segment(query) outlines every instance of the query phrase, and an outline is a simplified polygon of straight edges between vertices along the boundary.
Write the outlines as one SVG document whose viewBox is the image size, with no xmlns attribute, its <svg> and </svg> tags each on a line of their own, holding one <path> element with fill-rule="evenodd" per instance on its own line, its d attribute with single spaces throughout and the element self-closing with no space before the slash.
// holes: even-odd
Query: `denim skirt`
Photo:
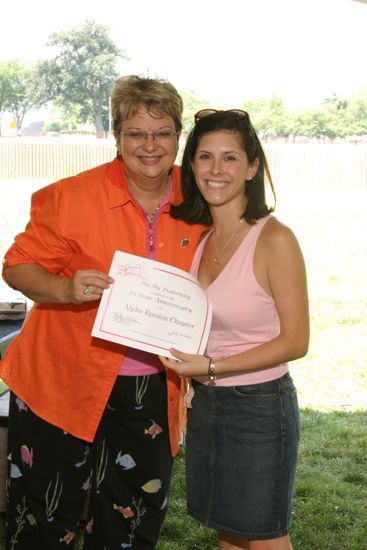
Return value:
<svg viewBox="0 0 367 550">
<path fill-rule="evenodd" d="M 188 414 L 186 441 L 186 468 L 188 511 L 194 517 L 206 525 L 218 531 L 251 540 L 263 540 L 288 535 L 297 459 L 300 427 L 297 394 L 291 377 L 288 373 L 278 379 L 260 384 L 229 387 L 207 386 L 193 380 L 194 394 Z"/>
</svg>

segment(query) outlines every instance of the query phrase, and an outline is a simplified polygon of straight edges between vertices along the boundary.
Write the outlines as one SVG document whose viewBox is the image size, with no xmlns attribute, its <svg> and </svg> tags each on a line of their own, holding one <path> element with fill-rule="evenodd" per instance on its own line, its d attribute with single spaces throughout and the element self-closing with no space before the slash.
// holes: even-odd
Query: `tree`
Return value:
<svg viewBox="0 0 367 550">
<path fill-rule="evenodd" d="M 315 138 L 328 138 L 332 140 L 339 137 L 343 138 L 349 135 L 367 135 L 367 85 L 349 99 L 335 95 L 325 99 L 320 107 L 315 109 L 302 109 L 291 111 L 286 110 L 281 99 L 275 95 L 268 99 L 259 99 L 245 102 L 244 107 L 250 114 L 251 121 L 261 137 L 274 136 L 299 136 Z"/>
<path fill-rule="evenodd" d="M 356 128 L 352 115 L 349 102 L 346 98 L 340 98 L 335 95 L 324 100 L 323 104 L 318 109 L 304 109 L 292 112 L 289 116 L 289 130 L 292 135 L 299 136 L 322 138 L 328 137 L 332 140 L 338 137 L 342 138 L 355 133 L 354 129 Z"/>
<path fill-rule="evenodd" d="M 326 118 L 325 114 L 321 108 L 317 109 L 301 109 L 294 111 L 290 114 L 289 125 L 290 133 L 295 136 L 312 137 L 316 137 L 318 138 L 326 135 Z"/>
<path fill-rule="evenodd" d="M 50 119 L 46 125 L 46 131 L 49 132 L 55 131 L 56 132 L 76 132 L 78 128 L 79 118 L 80 120 L 80 114 L 78 109 L 74 107 L 74 110 L 69 109 L 68 112 L 56 105 L 52 105 L 49 110 L 48 114 Z"/>
<path fill-rule="evenodd" d="M 109 118 L 109 98 L 112 86 L 118 75 L 116 69 L 117 61 L 121 58 L 127 59 L 127 55 L 119 50 L 108 34 L 108 28 L 93 21 L 87 20 L 79 30 L 64 31 L 53 33 L 49 38 L 48 45 L 56 50 L 56 56 L 51 60 L 46 60 L 42 62 L 41 72 L 50 92 L 50 99 L 65 110 L 78 110 L 80 121 L 94 123 L 97 137 L 103 137 L 108 130 Z"/>
<path fill-rule="evenodd" d="M 13 116 L 16 123 L 17 134 L 20 135 L 22 125 L 25 115 L 30 111 L 39 109 L 43 104 L 47 102 L 47 96 L 42 95 L 42 90 L 38 85 L 38 69 L 37 65 L 30 66 L 26 66 L 18 61 L 14 61 L 12 65 L 12 77 L 9 83 L 7 109 Z"/>
<path fill-rule="evenodd" d="M 182 119 L 184 132 L 189 132 L 192 128 L 194 124 L 194 117 L 195 113 L 202 109 L 209 108 L 221 108 L 217 106 L 214 106 L 208 101 L 201 98 L 195 94 L 195 91 L 192 90 L 180 92 L 184 105 L 184 110 Z"/>
<path fill-rule="evenodd" d="M 351 97 L 350 102 L 350 113 L 353 126 L 353 130 L 350 134 L 361 135 L 367 135 L 367 85 L 360 89 Z"/>
<path fill-rule="evenodd" d="M 349 103 L 348 99 L 339 97 L 335 94 L 329 98 L 325 99 L 321 107 L 321 111 L 323 112 L 326 122 L 326 128 L 325 135 L 332 138 L 337 137 L 344 137 L 350 133 L 352 125 L 351 115 L 349 107 Z"/>
<path fill-rule="evenodd" d="M 287 134 L 286 116 L 286 112 L 284 104 L 280 97 L 274 95 L 268 99 L 263 99 L 265 98 L 245 102 L 244 109 L 249 112 L 253 126 L 260 135 L 265 136 L 279 136 Z"/>
<path fill-rule="evenodd" d="M 0 137 L 1 135 L 1 123 L 2 115 L 7 109 L 9 90 L 11 75 L 11 62 L 6 62 L 2 61 L 4 62 L 0 62 Z"/>
<path fill-rule="evenodd" d="M 25 114 L 30 111 L 38 109 L 48 99 L 41 96 L 41 89 L 38 84 L 38 72 L 37 65 L 29 66 L 23 65 L 19 60 L 11 60 L 13 61 L 0 62 L 0 115 L 6 111 L 12 114 L 16 123 L 17 133 L 19 134 Z M 0 136 L 1 134 L 1 126 L 0 128 Z"/>
</svg>

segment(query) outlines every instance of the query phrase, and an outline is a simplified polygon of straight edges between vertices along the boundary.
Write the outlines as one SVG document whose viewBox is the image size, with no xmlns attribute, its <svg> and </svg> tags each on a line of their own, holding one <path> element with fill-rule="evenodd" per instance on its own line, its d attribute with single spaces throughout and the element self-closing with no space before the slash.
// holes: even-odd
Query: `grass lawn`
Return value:
<svg viewBox="0 0 367 550">
<path fill-rule="evenodd" d="M 367 516 L 366 433 L 367 411 L 353 412 L 338 411 L 326 413 L 307 408 L 302 410 L 302 442 L 300 451 L 292 525 L 292 538 L 294 550 L 362 550 L 366 548 L 367 534 Z M 184 460 L 182 451 L 176 462 L 169 511 L 164 525 L 158 550 L 213 550 L 217 547 L 214 533 L 200 525 L 186 514 L 184 478 Z"/>
<path fill-rule="evenodd" d="M 362 550 L 367 548 L 367 294 L 367 221 L 366 210 L 367 190 L 336 190 L 312 187 L 308 189 L 278 189 L 277 216 L 293 229 L 301 244 L 307 265 L 311 315 L 311 342 L 308 356 L 292 364 L 291 372 L 298 389 L 302 423 L 302 435 L 293 514 L 292 535 L 294 550 Z M 171 499 L 158 550 L 210 550 L 216 548 L 216 540 L 213 532 L 201 526 L 186 514 L 183 449 L 175 462 Z M 25 224 L 29 196 L 13 182 L 0 182 L 0 254 L 7 245 L 11 235 Z M 0 525 L 0 550 L 2 550 L 3 525 Z M 23 219 L 14 219 L 14 212 L 22 212 Z M 9 204 L 5 207 L 3 197 L 8 197 Z"/>
</svg>

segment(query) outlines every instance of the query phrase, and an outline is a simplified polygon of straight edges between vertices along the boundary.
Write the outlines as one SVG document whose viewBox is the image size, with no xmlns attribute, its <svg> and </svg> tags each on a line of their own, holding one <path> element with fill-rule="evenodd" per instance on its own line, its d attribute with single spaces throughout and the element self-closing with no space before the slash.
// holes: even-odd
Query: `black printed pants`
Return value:
<svg viewBox="0 0 367 550">
<path fill-rule="evenodd" d="M 6 550 L 56 550 L 73 548 L 81 517 L 88 503 L 88 511 L 85 522 L 84 550 L 118 550 L 130 548 L 134 550 L 154 550 L 167 508 L 172 461 L 169 443 L 167 416 L 167 397 L 165 373 L 155 375 L 117 378 L 93 444 L 77 439 L 41 419 L 12 393 L 10 402 L 8 440 L 9 474 L 7 485 L 7 521 Z"/>
</svg>

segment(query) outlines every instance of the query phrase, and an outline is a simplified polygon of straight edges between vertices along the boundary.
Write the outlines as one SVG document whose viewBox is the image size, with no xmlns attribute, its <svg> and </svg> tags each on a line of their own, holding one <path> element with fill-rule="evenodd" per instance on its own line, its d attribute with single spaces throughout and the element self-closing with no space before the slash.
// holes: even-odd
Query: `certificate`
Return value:
<svg viewBox="0 0 367 550">
<path fill-rule="evenodd" d="M 115 251 L 109 274 L 115 282 L 103 293 L 91 335 L 100 338 L 163 356 L 172 357 L 168 349 L 173 347 L 185 352 L 195 354 L 204 354 L 210 328 L 212 313 L 211 306 L 203 290 L 195 278 L 183 270 L 152 260 L 118 251 Z"/>
</svg>

